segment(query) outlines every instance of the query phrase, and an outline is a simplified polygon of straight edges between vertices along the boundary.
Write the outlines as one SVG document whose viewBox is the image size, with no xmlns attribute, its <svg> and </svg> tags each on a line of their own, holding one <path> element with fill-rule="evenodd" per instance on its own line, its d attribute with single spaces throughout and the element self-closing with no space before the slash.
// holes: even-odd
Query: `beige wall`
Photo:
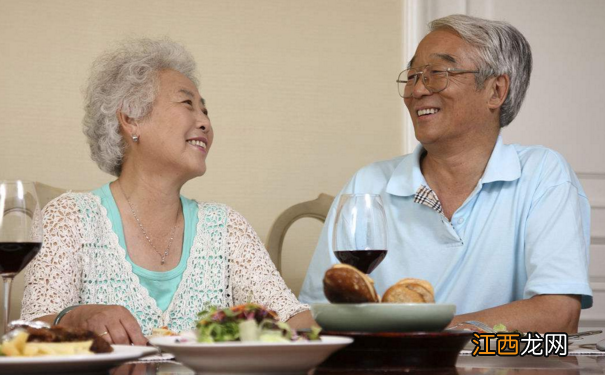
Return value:
<svg viewBox="0 0 605 375">
<path fill-rule="evenodd" d="M 193 198 L 227 203 L 244 214 L 264 241 L 272 221 L 285 209 L 298 202 L 313 199 L 321 192 L 335 195 L 356 169 L 373 161 L 392 157 L 403 152 L 402 104 L 396 92 L 395 79 L 402 65 L 402 6 L 400 0 L 220 0 L 127 1 L 121 0 L 86 1 L 72 0 L 0 0 L 0 179 L 27 179 L 78 190 L 93 189 L 111 180 L 111 176 L 102 173 L 90 159 L 88 148 L 81 130 L 82 106 L 82 89 L 93 59 L 115 41 L 132 36 L 167 36 L 184 44 L 194 55 L 198 63 L 201 81 L 200 91 L 207 101 L 216 136 L 208 161 L 209 167 L 206 176 L 190 182 L 184 188 L 184 194 Z M 321 226 L 308 220 L 295 225 L 286 240 L 284 273 L 288 274 L 292 288 L 298 289 Z"/>
</svg>

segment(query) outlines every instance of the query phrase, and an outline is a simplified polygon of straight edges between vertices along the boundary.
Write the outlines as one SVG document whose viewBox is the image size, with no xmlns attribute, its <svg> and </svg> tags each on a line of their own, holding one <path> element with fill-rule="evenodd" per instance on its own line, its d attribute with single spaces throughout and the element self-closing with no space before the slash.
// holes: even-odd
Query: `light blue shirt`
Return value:
<svg viewBox="0 0 605 375">
<path fill-rule="evenodd" d="M 148 270 L 135 264 L 130 257 L 127 250 L 122 221 L 119 210 L 112 194 L 109 183 L 92 192 L 92 193 L 100 197 L 101 203 L 107 211 L 108 217 L 112 224 L 112 228 L 118 237 L 120 247 L 126 251 L 126 260 L 131 264 L 133 273 L 138 276 L 140 284 L 147 289 L 150 295 L 156 302 L 158 306 L 162 311 L 166 311 L 170 304 L 182 279 L 183 274 L 186 268 L 198 221 L 197 210 L 198 212 L 198 206 L 196 202 L 181 196 L 181 203 L 183 208 L 184 224 L 184 233 L 180 263 L 174 268 L 165 272 L 157 272 Z"/>
<path fill-rule="evenodd" d="M 574 172 L 561 155 L 542 146 L 505 145 L 499 137 L 484 173 L 472 193 L 453 215 L 451 221 L 438 211 L 414 201 L 415 194 L 421 185 L 429 186 L 420 170 L 420 157 L 424 151 L 421 145 L 411 154 L 372 164 L 359 170 L 340 193 L 367 193 L 380 194 L 384 202 L 388 227 L 388 254 L 371 276 L 380 295 L 399 280 L 408 277 L 428 280 L 434 286 L 436 303 L 455 303 L 458 314 L 474 312 L 542 294 L 569 294 L 582 295 L 582 308 L 592 307 L 592 293 L 588 279 L 590 228 L 590 208 L 588 200 Z M 299 297 L 304 303 L 325 302 L 322 282 L 325 271 L 338 261 L 332 253 L 332 233 L 339 197 L 336 197 L 328 215 Z"/>
</svg>

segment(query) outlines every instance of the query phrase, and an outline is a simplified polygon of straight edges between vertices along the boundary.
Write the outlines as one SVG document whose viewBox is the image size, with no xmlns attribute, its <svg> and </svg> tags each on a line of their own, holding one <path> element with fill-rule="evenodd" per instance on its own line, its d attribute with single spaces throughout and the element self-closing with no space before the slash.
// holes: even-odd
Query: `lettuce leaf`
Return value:
<svg viewBox="0 0 605 375">
<path fill-rule="evenodd" d="M 221 309 L 217 307 L 210 307 L 198 314 L 199 319 L 196 325 L 198 342 L 211 343 L 215 342 L 236 341 L 248 342 L 253 341 L 276 342 L 288 342 L 300 340 L 319 340 L 320 327 L 314 327 L 306 332 L 297 333 L 286 323 L 278 321 L 276 313 L 256 304 L 248 303 L 229 308 Z"/>
</svg>

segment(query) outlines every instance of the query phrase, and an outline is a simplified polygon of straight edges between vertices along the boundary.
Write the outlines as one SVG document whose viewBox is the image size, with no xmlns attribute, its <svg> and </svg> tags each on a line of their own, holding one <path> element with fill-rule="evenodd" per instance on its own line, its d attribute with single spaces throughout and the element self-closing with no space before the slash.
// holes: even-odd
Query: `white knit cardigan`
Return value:
<svg viewBox="0 0 605 375">
<path fill-rule="evenodd" d="M 211 305 L 223 307 L 249 302 L 256 302 L 276 311 L 283 322 L 294 315 L 308 309 L 307 305 L 301 304 L 288 288 L 273 264 L 261 241 L 249 223 L 236 211 L 225 205 L 213 203 L 198 203 L 198 225 L 183 278 L 167 310 L 162 312 L 132 270 L 131 264 L 126 260 L 126 251 L 120 245 L 106 211 L 98 197 L 90 193 L 73 193 L 69 192 L 50 202 L 44 209 L 43 221 L 44 233 L 42 250 L 25 270 L 25 286 L 21 318 L 29 320 L 42 316 L 57 313 L 67 306 L 87 304 L 123 305 L 137 318 L 144 334 L 150 334 L 152 328 L 166 326 L 177 332 L 194 328 L 198 312 Z"/>
</svg>

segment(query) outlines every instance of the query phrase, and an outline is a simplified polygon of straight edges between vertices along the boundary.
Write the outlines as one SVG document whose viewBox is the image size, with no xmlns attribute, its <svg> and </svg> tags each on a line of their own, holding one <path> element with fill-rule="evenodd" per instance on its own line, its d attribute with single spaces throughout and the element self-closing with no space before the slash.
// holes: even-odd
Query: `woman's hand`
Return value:
<svg viewBox="0 0 605 375">
<path fill-rule="evenodd" d="M 65 315 L 61 320 L 59 325 L 71 327 L 85 328 L 98 334 L 111 344 L 122 344 L 147 345 L 147 340 L 144 336 L 138 323 L 134 317 L 127 309 L 122 306 L 114 305 L 83 305 L 75 308 Z"/>
<path fill-rule="evenodd" d="M 306 310 L 295 315 L 290 318 L 287 322 L 290 327 L 294 329 L 304 329 L 309 328 L 315 326 L 319 326 L 313 318 L 310 310 Z"/>
</svg>

